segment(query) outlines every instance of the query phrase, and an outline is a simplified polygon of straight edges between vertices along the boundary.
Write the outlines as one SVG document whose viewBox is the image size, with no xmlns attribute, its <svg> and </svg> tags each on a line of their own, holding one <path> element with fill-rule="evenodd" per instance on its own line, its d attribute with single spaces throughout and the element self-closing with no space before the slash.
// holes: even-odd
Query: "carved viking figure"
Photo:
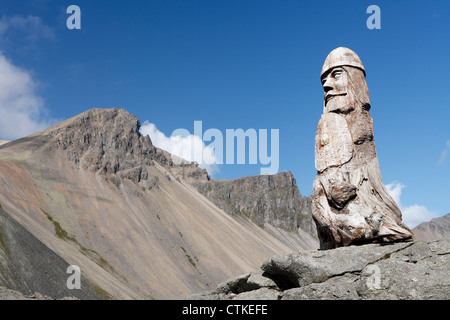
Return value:
<svg viewBox="0 0 450 320">
<path fill-rule="evenodd" d="M 315 141 L 315 165 L 318 173 L 313 185 L 312 206 L 313 217 L 317 227 L 321 249 L 330 249 L 342 246 L 379 242 L 412 241 L 412 233 L 408 227 L 402 223 L 400 210 L 382 182 L 374 141 L 372 118 L 369 113 L 370 105 L 365 69 L 356 53 L 349 49 L 341 47 L 332 51 L 326 59 L 321 72 L 321 79 L 324 90 L 324 109 L 317 129 Z"/>
</svg>

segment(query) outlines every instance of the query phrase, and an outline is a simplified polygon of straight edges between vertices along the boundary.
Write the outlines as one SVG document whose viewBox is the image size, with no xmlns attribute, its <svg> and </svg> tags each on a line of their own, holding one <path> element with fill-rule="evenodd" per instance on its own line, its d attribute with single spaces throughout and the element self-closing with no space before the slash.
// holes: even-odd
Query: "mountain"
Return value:
<svg viewBox="0 0 450 320">
<path fill-rule="evenodd" d="M 268 175 L 250 176 L 232 180 L 201 180 L 193 184 L 198 191 L 220 208 L 230 215 L 245 217 L 270 233 L 295 251 L 318 248 L 319 244 L 315 224 L 312 219 L 310 198 L 302 197 L 291 172 L 281 172 L 275 175 Z"/>
<path fill-rule="evenodd" d="M 7 245 L 0 245 L 2 263 L 12 268 L 0 281 L 0 286 L 16 289 L 26 294 L 42 288 L 30 286 L 32 279 L 40 278 L 51 285 L 45 293 L 53 298 L 66 296 L 66 265 L 80 266 L 85 297 L 92 293 L 101 298 L 126 299 L 175 299 L 213 287 L 221 281 L 256 267 L 273 254 L 293 252 L 291 248 L 242 215 L 230 216 L 198 192 L 192 183 L 211 180 L 208 174 L 194 163 L 173 161 L 173 156 L 155 147 L 148 136 L 141 136 L 139 119 L 122 109 L 91 109 L 77 116 L 34 134 L 0 146 L 0 202 L 2 213 L 11 223 L 24 231 L 8 232 Z M 21 258 L 36 255 L 52 257 L 46 264 L 30 258 L 36 268 L 23 269 L 24 264 L 14 264 L 5 259 L 12 249 Z M 26 248 L 16 244 L 31 238 Z M 23 279 L 22 272 L 28 272 L 31 280 Z M 53 270 L 48 262 L 59 261 Z M 62 294 L 51 296 L 57 289 Z"/>
<path fill-rule="evenodd" d="M 446 238 L 450 238 L 450 213 L 441 217 L 435 218 L 428 222 L 423 222 L 417 226 L 412 230 L 416 239 L 424 241 L 436 240 Z"/>
<path fill-rule="evenodd" d="M 0 140 L 0 146 L 9 142 L 9 141 L 4 140 Z"/>
<path fill-rule="evenodd" d="M 443 239 L 438 241 L 422 242 L 402 242 L 390 244 L 369 244 L 358 246 L 350 246 L 327 250 L 315 250 L 274 256 L 263 263 L 259 271 L 249 272 L 222 282 L 213 290 L 192 295 L 186 299 L 207 300 L 373 300 L 414 300 L 437 299 L 448 300 L 450 293 L 450 239 Z"/>
</svg>

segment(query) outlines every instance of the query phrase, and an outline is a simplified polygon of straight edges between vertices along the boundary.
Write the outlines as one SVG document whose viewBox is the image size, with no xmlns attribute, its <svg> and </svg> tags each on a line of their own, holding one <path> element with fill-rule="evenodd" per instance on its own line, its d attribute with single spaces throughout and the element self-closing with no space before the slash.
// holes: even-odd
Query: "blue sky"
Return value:
<svg viewBox="0 0 450 320">
<path fill-rule="evenodd" d="M 168 136 L 177 128 L 185 128 L 193 132 L 195 120 L 202 120 L 204 129 L 217 128 L 225 133 L 225 129 L 279 129 L 279 171 L 292 171 L 302 194 L 310 195 L 316 172 L 314 166 L 314 136 L 322 110 L 323 93 L 319 75 L 324 60 L 329 52 L 339 46 L 348 47 L 358 53 L 366 69 L 374 124 L 375 139 L 383 180 L 397 195 L 403 209 L 421 208 L 429 213 L 428 217 L 450 213 L 450 101 L 444 97 L 449 93 L 450 1 L 266 1 L 262 0 L 156 1 L 92 1 L 2 0 L 0 7 L 0 57 L 5 71 L 0 83 L 6 84 L 0 91 L 0 124 L 0 139 L 14 139 L 56 122 L 76 115 L 92 107 L 125 108 L 143 121 L 155 124 L 158 130 Z M 261 165 L 225 165 L 219 166 L 213 177 L 220 180 L 259 174 Z M 377 4 L 381 10 L 381 30 L 369 30 L 366 26 L 367 6 Z M 76 3 L 81 9 L 81 30 L 68 30 L 66 7 Z M 23 112 L 15 115 L 4 112 L 16 102 Z"/>
</svg>

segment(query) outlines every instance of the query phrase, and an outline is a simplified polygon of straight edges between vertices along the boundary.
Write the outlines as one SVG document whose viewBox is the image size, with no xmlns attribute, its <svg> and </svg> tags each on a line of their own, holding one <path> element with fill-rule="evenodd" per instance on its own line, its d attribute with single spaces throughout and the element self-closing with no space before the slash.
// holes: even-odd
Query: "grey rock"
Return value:
<svg viewBox="0 0 450 320">
<path fill-rule="evenodd" d="M 281 297 L 281 292 L 273 289 L 267 288 L 262 288 L 251 291 L 249 291 L 241 293 L 233 297 L 232 300 L 279 300 Z"/>
<path fill-rule="evenodd" d="M 419 242 L 392 253 L 390 256 L 372 263 L 368 263 L 365 267 L 357 271 L 334 276 L 323 282 L 315 283 L 302 287 L 286 290 L 283 295 L 283 299 L 392 299 L 411 300 L 442 299 L 446 300 L 450 297 L 449 258 L 450 249 L 448 241 L 431 243 Z M 375 277 L 379 277 L 378 284 Z"/>
<path fill-rule="evenodd" d="M 345 274 L 341 276 L 329 279 L 325 282 L 317 283 L 312 283 L 307 286 L 294 288 L 286 290 L 283 293 L 282 300 L 357 300 L 359 297 L 354 287 L 355 279 L 351 274 Z"/>
<path fill-rule="evenodd" d="M 265 274 L 261 271 L 259 272 L 255 272 L 251 273 L 247 280 L 247 285 L 252 288 L 273 288 L 271 289 L 277 288 L 277 284 L 271 279 L 264 275 Z"/>
<path fill-rule="evenodd" d="M 212 291 L 207 291 L 193 294 L 187 297 L 186 296 L 186 300 L 224 300 L 220 298 L 223 294 L 222 295 L 215 292 L 216 291 L 210 290 Z"/>
<path fill-rule="evenodd" d="M 322 282 L 337 275 L 361 271 L 367 265 L 375 262 L 388 256 L 393 253 L 410 245 L 406 243 L 400 243 L 396 244 L 381 246 L 373 244 L 359 247 L 354 245 L 349 251 L 341 247 L 328 252 L 322 251 L 310 251 L 285 255 L 279 255 L 275 256 L 263 263 L 261 269 L 286 285 L 294 287 L 305 286 L 314 283 Z"/>
<path fill-rule="evenodd" d="M 222 293 L 226 294 L 231 293 L 239 293 L 244 291 L 248 291 L 246 289 L 247 280 L 250 276 L 250 273 L 248 273 L 231 279 L 219 284 L 217 288 L 217 293 Z"/>
<path fill-rule="evenodd" d="M 373 244 L 344 247 L 328 250 L 303 252 L 285 255 L 276 255 L 262 265 L 263 273 L 253 272 L 234 279 L 233 291 L 212 291 L 196 296 L 202 299 L 250 299 L 257 300 L 262 299 L 300 300 L 323 299 L 344 300 L 353 299 L 362 300 L 366 299 L 417 300 L 437 299 L 448 300 L 450 295 L 450 239 L 437 240 L 439 241 L 386 244 Z M 252 277 L 260 279 L 256 282 L 265 284 L 251 289 L 249 283 Z M 267 282 L 260 278 L 267 278 Z"/>
<path fill-rule="evenodd" d="M 249 273 L 244 274 L 228 280 L 219 284 L 215 290 L 198 293 L 187 297 L 186 300 L 229 300 L 233 299 L 240 300 L 276 300 L 281 298 L 281 291 L 275 281 L 274 281 L 265 273 L 261 270 L 257 270 Z"/>
</svg>

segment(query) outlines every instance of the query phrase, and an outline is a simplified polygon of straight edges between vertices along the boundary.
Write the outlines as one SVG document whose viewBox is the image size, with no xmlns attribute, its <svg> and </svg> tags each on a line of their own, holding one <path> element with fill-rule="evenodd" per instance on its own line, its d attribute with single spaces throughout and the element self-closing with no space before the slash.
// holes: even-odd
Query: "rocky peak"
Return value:
<svg viewBox="0 0 450 320">
<path fill-rule="evenodd" d="M 79 163 L 82 168 L 94 171 L 102 170 L 106 173 L 115 173 L 119 171 L 124 164 L 125 161 L 134 158 L 148 158 L 155 153 L 155 149 L 149 137 L 143 137 L 139 132 L 140 124 L 138 119 L 123 109 L 92 109 L 72 119 L 70 123 L 64 126 L 61 126 L 47 133 L 53 138 L 52 147 L 66 151 L 69 155 L 69 159 L 75 163 Z"/>
<path fill-rule="evenodd" d="M 173 163 L 171 154 L 155 147 L 149 136 L 143 136 L 140 132 L 140 122 L 138 118 L 124 109 L 117 109 L 92 109 L 41 132 L 48 140 L 43 150 L 47 152 L 62 151 L 68 160 L 79 167 L 105 176 L 115 184 L 121 184 L 120 179 L 129 179 L 139 184 L 145 189 L 155 185 L 155 180 L 149 177 L 145 166 L 153 166 L 155 161 L 169 170 L 177 166 Z M 196 167 L 198 172 L 203 170 L 190 163 L 181 163 L 185 167 Z"/>
</svg>

